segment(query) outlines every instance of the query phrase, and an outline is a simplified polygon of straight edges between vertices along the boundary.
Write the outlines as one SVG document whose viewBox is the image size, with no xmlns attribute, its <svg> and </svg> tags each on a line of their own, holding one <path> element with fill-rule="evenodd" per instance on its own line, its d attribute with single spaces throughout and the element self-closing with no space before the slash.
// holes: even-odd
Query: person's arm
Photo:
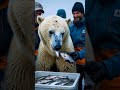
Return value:
<svg viewBox="0 0 120 90">
<path fill-rule="evenodd" d="M 85 48 L 82 49 L 82 50 L 74 52 L 67 52 L 67 54 L 71 56 L 74 61 L 75 61 L 85 58 Z"/>
<path fill-rule="evenodd" d="M 83 50 L 78 51 L 79 55 L 79 59 L 81 59 L 85 58 L 85 48 L 81 49 Z"/>
<path fill-rule="evenodd" d="M 120 76 L 120 52 L 118 53 L 112 57 L 105 60 L 103 60 L 99 62 L 94 61 L 90 61 L 86 62 L 85 69 L 89 76 L 93 81 L 97 83 L 97 82 L 101 82 L 100 81 L 105 79 L 109 80 L 114 78 Z"/>
<path fill-rule="evenodd" d="M 3 0 L 2 4 L 1 2 L 0 5 L 0 10 L 7 7 L 8 5 L 9 0 Z"/>
<path fill-rule="evenodd" d="M 106 68 L 107 77 L 105 78 L 110 79 L 111 79 L 115 77 L 120 76 L 120 52 L 118 52 L 118 53 L 111 58 L 110 58 L 106 60 L 102 61 L 104 65 Z"/>
</svg>

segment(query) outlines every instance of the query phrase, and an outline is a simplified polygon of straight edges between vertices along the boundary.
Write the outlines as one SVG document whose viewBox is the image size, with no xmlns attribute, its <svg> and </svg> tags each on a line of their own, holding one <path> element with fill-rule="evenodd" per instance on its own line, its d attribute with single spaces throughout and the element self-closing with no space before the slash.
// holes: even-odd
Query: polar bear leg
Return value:
<svg viewBox="0 0 120 90">
<path fill-rule="evenodd" d="M 51 71 L 51 68 L 55 65 L 55 61 L 54 57 L 53 57 L 45 52 L 44 50 L 40 50 L 39 54 L 37 58 L 38 58 L 36 62 L 36 70 L 39 71 Z"/>
<path fill-rule="evenodd" d="M 70 72 L 72 73 L 75 72 L 73 73 L 77 72 L 76 69 L 76 65 L 74 64 L 69 63 L 65 61 L 62 57 L 58 57 L 60 58 L 56 60 L 56 65 L 60 72 Z"/>
</svg>

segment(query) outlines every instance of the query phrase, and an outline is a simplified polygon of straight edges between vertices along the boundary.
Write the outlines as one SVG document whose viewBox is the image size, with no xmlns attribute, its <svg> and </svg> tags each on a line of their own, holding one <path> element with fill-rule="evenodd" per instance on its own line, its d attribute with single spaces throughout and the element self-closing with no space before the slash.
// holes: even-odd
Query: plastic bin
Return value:
<svg viewBox="0 0 120 90">
<path fill-rule="evenodd" d="M 56 72 L 42 71 L 36 71 L 35 74 L 35 78 L 37 78 L 41 76 L 54 75 L 69 76 L 67 77 L 74 80 L 74 82 L 71 86 L 67 86 L 53 85 L 47 85 L 39 84 L 35 84 L 35 90 L 78 90 L 78 82 L 80 75 L 79 73 L 70 73 L 60 72 Z"/>
</svg>

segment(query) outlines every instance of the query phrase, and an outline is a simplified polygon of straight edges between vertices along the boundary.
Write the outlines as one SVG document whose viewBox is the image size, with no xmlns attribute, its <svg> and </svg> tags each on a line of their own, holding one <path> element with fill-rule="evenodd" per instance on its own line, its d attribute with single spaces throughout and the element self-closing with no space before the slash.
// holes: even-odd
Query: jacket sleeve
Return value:
<svg viewBox="0 0 120 90">
<path fill-rule="evenodd" d="M 101 62 L 105 63 L 104 64 L 106 69 L 107 79 L 111 79 L 115 77 L 120 76 L 120 52 L 117 53 L 117 54 L 110 58 Z"/>
<path fill-rule="evenodd" d="M 85 48 L 84 48 L 78 52 L 79 54 L 79 58 L 81 59 L 85 58 Z"/>
</svg>

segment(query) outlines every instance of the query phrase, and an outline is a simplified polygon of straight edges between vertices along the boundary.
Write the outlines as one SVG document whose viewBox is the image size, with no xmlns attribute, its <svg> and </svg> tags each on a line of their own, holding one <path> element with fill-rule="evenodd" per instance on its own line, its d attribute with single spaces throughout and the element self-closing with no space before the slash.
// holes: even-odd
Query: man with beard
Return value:
<svg viewBox="0 0 120 90">
<path fill-rule="evenodd" d="M 84 15 L 84 11 L 83 4 L 79 2 L 76 2 L 73 7 L 72 10 L 73 18 L 74 18 L 73 22 L 69 25 L 70 33 L 71 38 L 76 52 L 68 52 L 68 54 L 75 60 L 73 61 L 77 61 L 77 64 L 84 64 L 84 61 L 83 63 L 85 56 L 85 30 Z M 78 60 L 79 59 L 81 60 Z"/>
<path fill-rule="evenodd" d="M 83 67 L 84 67 L 85 61 L 85 30 L 84 15 L 84 8 L 82 3 L 78 2 L 76 2 L 73 7 L 72 10 L 73 18 L 74 18 L 73 22 L 69 25 L 70 33 L 71 38 L 74 46 L 75 52 L 68 52 L 66 53 L 72 57 L 75 62 L 76 60 L 77 68 L 77 72 L 82 74 L 81 75 L 79 82 L 79 89 L 81 90 L 83 75 L 83 69 L 80 68 Z"/>
</svg>

